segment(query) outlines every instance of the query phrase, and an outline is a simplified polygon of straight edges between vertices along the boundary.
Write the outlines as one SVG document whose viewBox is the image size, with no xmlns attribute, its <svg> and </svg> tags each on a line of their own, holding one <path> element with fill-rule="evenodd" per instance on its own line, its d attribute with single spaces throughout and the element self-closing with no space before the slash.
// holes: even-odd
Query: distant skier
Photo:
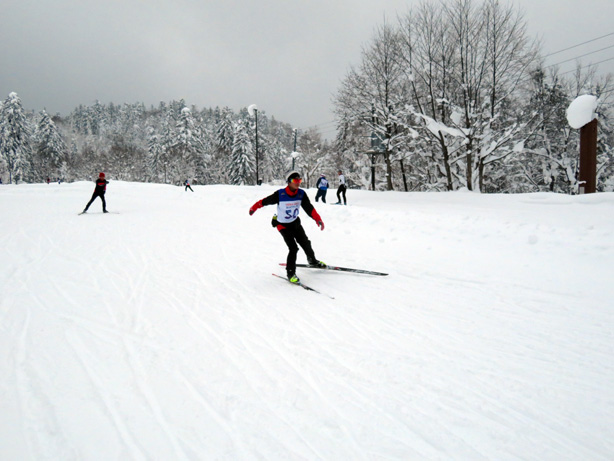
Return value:
<svg viewBox="0 0 614 461">
<path fill-rule="evenodd" d="M 89 207 L 97 197 L 101 197 L 103 213 L 109 213 L 106 209 L 106 203 L 105 199 L 106 185 L 110 182 L 105 179 L 105 173 L 101 172 L 98 178 L 95 183 L 96 183 L 95 189 L 90 200 L 86 206 L 82 213 L 86 213 Z"/>
<path fill-rule="evenodd" d="M 188 189 L 188 188 L 193 192 L 194 192 L 190 185 L 189 181 L 187 178 L 184 183 L 185 189 L 186 192 Z"/>
<path fill-rule="evenodd" d="M 323 204 L 324 203 L 326 203 L 326 195 L 328 187 L 328 181 L 323 173 L 321 175 L 317 182 L 316 181 L 316 186 L 318 190 L 316 194 L 315 201 L 318 202 L 318 200 L 321 196 Z"/>
<path fill-rule="evenodd" d="M 264 206 L 277 204 L 277 213 L 274 217 L 272 223 L 281 234 L 289 250 L 286 263 L 287 278 L 292 284 L 300 281 L 296 274 L 296 259 L 298 251 L 297 243 L 301 246 L 307 257 L 310 267 L 327 267 L 324 263 L 317 260 L 310 241 L 306 235 L 298 216 L 301 206 L 309 216 L 314 219 L 319 227 L 324 231 L 324 224 L 321 218 L 311 203 L 305 191 L 299 188 L 302 178 L 298 172 L 294 171 L 287 176 L 287 187 L 278 190 L 269 196 L 256 202 L 249 210 L 250 217 L 257 210 Z"/>
<path fill-rule="evenodd" d="M 347 187 L 346 186 L 346 180 L 344 175 L 343 175 L 341 170 L 338 171 L 339 186 L 337 191 L 337 195 L 338 201 L 336 204 L 341 204 L 341 195 L 343 195 L 344 206 L 345 205 L 347 205 L 346 194 Z"/>
</svg>

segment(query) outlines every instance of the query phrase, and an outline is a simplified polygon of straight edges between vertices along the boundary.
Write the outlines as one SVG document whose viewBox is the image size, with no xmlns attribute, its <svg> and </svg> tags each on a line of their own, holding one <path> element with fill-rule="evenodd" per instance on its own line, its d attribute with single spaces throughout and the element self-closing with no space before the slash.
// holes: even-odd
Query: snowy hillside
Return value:
<svg viewBox="0 0 614 461">
<path fill-rule="evenodd" d="M 273 206 L 248 216 L 249 207 L 276 187 L 194 186 L 194 193 L 172 186 L 115 182 L 112 177 L 107 192 L 108 209 L 119 213 L 103 215 L 98 200 L 86 215 L 78 216 L 93 192 L 93 183 L 0 186 L 0 460 L 218 459 L 223 460 L 612 460 L 614 451 L 614 193 L 579 196 L 551 195 L 482 195 L 471 193 L 416 193 L 348 191 L 349 207 L 315 204 L 327 227 L 323 232 L 303 213 L 301 218 L 319 259 L 332 264 L 389 272 L 388 278 L 299 269 L 302 280 L 336 299 L 309 292 L 270 275 L 284 273 L 285 244 L 270 224 Z"/>
</svg>

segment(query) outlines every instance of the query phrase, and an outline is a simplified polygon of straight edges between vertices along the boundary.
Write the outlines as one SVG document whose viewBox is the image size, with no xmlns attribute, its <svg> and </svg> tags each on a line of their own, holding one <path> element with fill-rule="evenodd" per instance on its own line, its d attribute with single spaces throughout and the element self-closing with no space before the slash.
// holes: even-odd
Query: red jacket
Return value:
<svg viewBox="0 0 614 461">
<path fill-rule="evenodd" d="M 96 185 L 95 192 L 96 194 L 101 195 L 105 193 L 106 191 L 106 186 L 109 182 L 104 178 L 99 177 L 96 181 Z"/>
</svg>

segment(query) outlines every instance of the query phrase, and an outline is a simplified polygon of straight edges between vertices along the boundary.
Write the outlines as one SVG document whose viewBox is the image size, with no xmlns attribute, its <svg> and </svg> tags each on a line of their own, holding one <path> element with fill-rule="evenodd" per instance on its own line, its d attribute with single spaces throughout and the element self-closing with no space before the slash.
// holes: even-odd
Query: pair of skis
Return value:
<svg viewBox="0 0 614 461">
<path fill-rule="evenodd" d="M 90 213 L 83 211 L 79 213 L 78 214 L 78 215 L 89 214 L 100 214 L 102 213 L 93 212 L 95 213 Z M 101 214 L 119 214 L 119 212 L 111 211 L 106 211 Z"/>
<path fill-rule="evenodd" d="M 371 275 L 378 276 L 387 276 L 387 273 L 373 271 L 367 270 L 328 265 L 324 267 L 313 267 L 306 264 L 296 264 L 297 267 L 308 268 L 320 270 L 326 270 L 346 272 Z M 321 292 L 301 282 L 293 283 L 294 285 L 298 285 L 307 290 L 315 292 L 326 296 L 334 300 L 334 297 Z M 286 278 L 274 273 L 271 275 L 278 277 L 287 281 L 290 283 Z M 281 266 L 286 266 L 286 263 L 280 263 Z"/>
</svg>

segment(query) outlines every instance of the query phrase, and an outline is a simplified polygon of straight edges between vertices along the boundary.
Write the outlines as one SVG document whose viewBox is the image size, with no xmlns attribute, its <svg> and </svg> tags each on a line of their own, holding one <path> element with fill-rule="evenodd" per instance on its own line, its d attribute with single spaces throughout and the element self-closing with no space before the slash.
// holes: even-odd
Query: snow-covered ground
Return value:
<svg viewBox="0 0 614 461">
<path fill-rule="evenodd" d="M 86 215 L 78 216 L 93 191 L 93 183 L 0 186 L 0 460 L 218 459 L 223 460 L 612 460 L 614 452 L 614 193 L 573 196 L 548 194 L 500 195 L 348 191 L 349 207 L 315 204 L 327 227 L 323 232 L 302 212 L 303 223 L 319 258 L 332 264 L 390 272 L 388 278 L 303 269 L 301 279 L 335 299 L 307 291 L 271 276 L 272 271 L 284 275 L 285 244 L 269 222 L 275 208 L 268 206 L 250 217 L 247 208 L 276 187 L 193 186 L 195 193 L 174 186 L 113 182 L 107 190 L 108 209 L 120 213 L 103 215 L 98 200 Z"/>
</svg>

